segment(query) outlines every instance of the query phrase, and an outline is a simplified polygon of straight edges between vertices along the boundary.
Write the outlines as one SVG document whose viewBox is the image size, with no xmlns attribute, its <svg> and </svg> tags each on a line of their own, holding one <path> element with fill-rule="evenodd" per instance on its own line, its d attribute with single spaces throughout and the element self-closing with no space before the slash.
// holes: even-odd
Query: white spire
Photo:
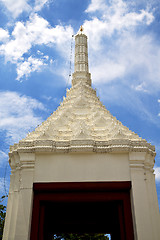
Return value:
<svg viewBox="0 0 160 240">
<path fill-rule="evenodd" d="M 81 81 L 89 85 L 91 85 L 91 81 L 88 65 L 88 50 L 87 41 L 87 37 L 83 32 L 83 27 L 81 26 L 79 31 L 77 35 L 75 37 L 75 57 L 74 72 L 72 76 L 73 77 L 72 84 L 72 85 L 76 85 L 77 83 Z"/>
<path fill-rule="evenodd" d="M 83 31 L 82 25 L 80 29 L 81 33 L 78 33 L 75 37 L 75 72 L 79 72 L 80 71 L 84 72 L 88 72 L 88 53 L 87 40 L 87 36 L 81 32 Z"/>
</svg>

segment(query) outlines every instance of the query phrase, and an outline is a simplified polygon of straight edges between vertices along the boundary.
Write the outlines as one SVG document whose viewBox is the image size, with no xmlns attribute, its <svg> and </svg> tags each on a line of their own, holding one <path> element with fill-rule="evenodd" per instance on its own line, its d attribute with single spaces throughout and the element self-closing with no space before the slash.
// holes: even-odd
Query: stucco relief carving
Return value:
<svg viewBox="0 0 160 240">
<path fill-rule="evenodd" d="M 66 91 L 66 95 L 57 110 L 45 121 L 32 132 L 27 135 L 27 137 L 18 143 L 11 146 L 10 153 L 10 157 L 17 153 L 22 152 L 76 152 L 81 151 L 102 152 L 147 152 L 153 156 L 155 155 L 155 151 L 154 147 L 136 134 L 130 130 L 114 117 L 110 113 L 101 102 L 99 98 L 96 94 L 96 90 L 91 87 L 91 75 L 88 71 L 88 58 L 85 62 L 87 70 L 81 71 L 75 69 L 75 71 L 72 76 L 72 87 Z M 87 39 L 84 34 L 83 39 L 87 47 Z M 87 48 L 84 48 L 85 55 L 88 56 Z M 78 59 L 75 64 L 81 64 Z M 79 35 L 75 36 L 78 42 Z"/>
</svg>

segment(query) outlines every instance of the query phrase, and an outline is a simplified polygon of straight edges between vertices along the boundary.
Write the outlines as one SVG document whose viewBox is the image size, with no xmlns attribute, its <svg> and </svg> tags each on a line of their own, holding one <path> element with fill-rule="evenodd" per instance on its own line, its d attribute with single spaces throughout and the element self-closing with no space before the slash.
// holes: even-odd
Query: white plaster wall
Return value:
<svg viewBox="0 0 160 240">
<path fill-rule="evenodd" d="M 128 154 L 100 154 L 92 153 L 88 154 L 84 153 L 77 153 L 71 154 L 36 154 L 35 169 L 34 182 L 63 182 L 94 181 L 130 181 L 130 172 L 129 167 Z"/>
</svg>

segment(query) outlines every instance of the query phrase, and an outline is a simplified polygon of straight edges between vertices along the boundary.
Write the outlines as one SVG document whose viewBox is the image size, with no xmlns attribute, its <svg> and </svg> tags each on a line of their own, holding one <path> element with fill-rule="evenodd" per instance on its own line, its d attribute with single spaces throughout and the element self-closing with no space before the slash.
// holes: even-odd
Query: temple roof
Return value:
<svg viewBox="0 0 160 240">
<path fill-rule="evenodd" d="M 155 148 L 145 140 L 140 137 L 132 131 L 130 130 L 114 117 L 111 114 L 105 107 L 96 95 L 96 90 L 93 89 L 91 85 L 91 76 L 88 69 L 88 60 L 87 37 L 82 31 L 75 36 L 75 70 L 72 76 L 72 87 L 66 91 L 66 97 L 63 97 L 63 101 L 58 108 L 52 115 L 25 138 L 10 148 L 11 153 L 15 151 L 23 151 L 28 152 L 32 151 L 67 152 L 87 151 L 100 152 L 122 152 L 137 151 L 148 152 L 154 155 L 155 153 Z"/>
<path fill-rule="evenodd" d="M 63 101 L 55 112 L 45 121 L 25 138 L 24 141 L 33 140 L 50 140 L 59 141 L 84 140 L 103 141 L 107 141 L 113 139 L 126 139 L 142 141 L 142 140 L 138 135 L 131 131 L 126 127 L 122 125 L 123 124 L 110 114 L 110 113 L 101 102 L 96 95 L 96 91 L 91 87 L 87 85 L 80 81 L 78 84 L 67 91 L 66 97 L 63 98 Z"/>
</svg>

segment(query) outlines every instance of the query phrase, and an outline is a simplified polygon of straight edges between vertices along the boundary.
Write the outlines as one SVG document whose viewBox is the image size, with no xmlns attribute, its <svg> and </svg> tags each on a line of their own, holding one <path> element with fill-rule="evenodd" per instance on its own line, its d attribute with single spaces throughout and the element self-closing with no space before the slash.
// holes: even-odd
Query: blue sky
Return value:
<svg viewBox="0 0 160 240">
<path fill-rule="evenodd" d="M 80 25 L 84 25 L 84 32 L 88 35 L 89 61 L 89 68 L 92 75 L 92 79 L 93 87 L 97 89 L 98 95 L 103 103 L 110 112 L 127 127 L 149 142 L 155 145 L 157 154 L 155 166 L 156 180 L 159 202 L 160 204 L 160 2 L 155 0 L 127 0 L 15 0 L 0 0 L 0 141 L 0 196 L 5 194 L 3 181 L 7 165 L 6 178 L 6 187 L 8 192 L 10 170 L 8 163 L 8 157 L 9 145 L 13 144 L 26 136 L 26 134 L 47 118 L 57 107 L 65 94 L 66 87 L 71 88 L 71 80 L 68 76 L 69 72 L 70 50 L 72 38 L 72 34 L 76 34 L 79 29 Z M 72 73 L 73 71 L 73 62 L 74 58 L 72 58 Z"/>
</svg>

